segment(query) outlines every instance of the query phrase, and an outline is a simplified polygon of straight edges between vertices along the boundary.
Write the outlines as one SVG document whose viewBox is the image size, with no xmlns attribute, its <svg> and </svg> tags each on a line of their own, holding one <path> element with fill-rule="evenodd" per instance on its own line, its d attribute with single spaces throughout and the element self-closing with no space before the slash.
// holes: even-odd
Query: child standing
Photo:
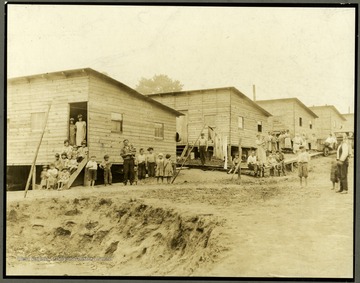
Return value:
<svg viewBox="0 0 360 283">
<path fill-rule="evenodd" d="M 73 146 L 76 144 L 76 127 L 74 123 L 74 118 L 70 118 L 69 133 L 69 143 L 72 147 Z"/>
<path fill-rule="evenodd" d="M 164 177 L 168 178 L 167 179 L 167 183 L 170 184 L 171 180 L 172 177 L 174 173 L 172 161 L 170 160 L 171 156 L 170 154 L 166 154 L 165 158 L 166 158 L 164 162 Z"/>
<path fill-rule="evenodd" d="M 151 177 L 155 177 L 155 173 L 156 159 L 155 155 L 153 151 L 154 150 L 153 147 L 150 147 L 147 149 L 149 153 L 147 154 L 146 159 L 146 165 L 148 169 L 148 176 Z"/>
<path fill-rule="evenodd" d="M 330 180 L 332 181 L 333 187 L 332 185 L 332 190 L 334 190 L 336 186 L 336 185 L 339 181 L 338 168 L 336 159 L 332 161 L 331 166 Z"/>
<path fill-rule="evenodd" d="M 51 169 L 47 170 L 47 179 L 48 177 L 47 189 L 55 189 L 55 185 L 57 181 L 58 171 L 55 167 L 54 163 L 52 163 L 50 164 L 50 168 Z"/>
<path fill-rule="evenodd" d="M 100 165 L 100 169 L 101 167 L 104 171 L 104 182 L 105 186 L 110 185 L 112 185 L 112 175 L 111 170 L 112 164 L 109 160 L 109 155 L 106 155 L 105 154 L 104 159 Z"/>
<path fill-rule="evenodd" d="M 45 165 L 44 164 L 43 169 L 40 175 L 41 180 L 40 184 L 40 188 L 43 189 L 47 189 L 48 178 L 47 171 L 48 167 Z"/>
<path fill-rule="evenodd" d="M 96 156 L 91 156 L 91 158 L 88 162 L 86 166 L 86 167 L 88 170 L 88 180 L 90 181 L 89 186 L 90 187 L 94 188 L 94 185 L 97 178 L 97 167 Z"/>
<path fill-rule="evenodd" d="M 158 159 L 156 161 L 156 170 L 155 175 L 157 179 L 158 184 L 159 182 L 160 178 L 162 183 L 163 182 L 164 170 L 164 165 L 163 154 L 161 153 L 158 154 Z"/>
<path fill-rule="evenodd" d="M 300 152 L 298 156 L 298 173 L 300 180 L 300 186 L 303 187 L 302 184 L 302 179 L 304 176 L 305 180 L 305 186 L 307 186 L 308 168 L 308 164 L 310 161 L 310 155 L 306 152 L 305 147 L 301 145 L 299 148 Z"/>
<path fill-rule="evenodd" d="M 138 179 L 141 180 L 146 178 L 146 157 L 144 153 L 144 149 L 140 147 L 139 154 L 137 157 L 138 173 Z"/>
<path fill-rule="evenodd" d="M 59 179 L 57 183 L 58 187 L 57 190 L 62 190 L 64 187 L 65 185 L 65 188 L 68 182 L 70 177 L 70 173 L 68 169 L 64 168 L 63 168 L 61 172 L 59 174 Z"/>
</svg>

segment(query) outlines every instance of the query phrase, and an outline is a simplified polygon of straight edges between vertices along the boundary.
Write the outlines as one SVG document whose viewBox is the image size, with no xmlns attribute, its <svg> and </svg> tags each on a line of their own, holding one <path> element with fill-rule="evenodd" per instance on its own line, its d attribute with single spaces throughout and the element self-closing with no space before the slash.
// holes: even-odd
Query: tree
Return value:
<svg viewBox="0 0 360 283">
<path fill-rule="evenodd" d="M 183 87 L 183 83 L 182 85 L 179 80 L 173 80 L 166 75 L 161 74 L 159 75 L 154 75 L 151 79 L 141 78 L 139 81 L 135 89 L 139 92 L 143 94 L 163 93 L 168 92 L 172 92 L 181 91 Z"/>
</svg>

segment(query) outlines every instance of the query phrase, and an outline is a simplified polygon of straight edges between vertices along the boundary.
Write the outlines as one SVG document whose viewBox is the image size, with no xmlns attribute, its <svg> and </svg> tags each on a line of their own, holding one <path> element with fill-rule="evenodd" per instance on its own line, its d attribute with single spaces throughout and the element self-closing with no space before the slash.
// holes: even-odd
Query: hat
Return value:
<svg viewBox="0 0 360 283">
<path fill-rule="evenodd" d="M 68 168 L 64 168 L 60 171 L 68 171 Z"/>
<path fill-rule="evenodd" d="M 104 154 L 104 159 L 110 158 L 108 157 L 110 156 L 106 154 L 105 156 Z"/>
<path fill-rule="evenodd" d="M 163 154 L 161 153 L 159 153 L 158 156 L 163 156 Z"/>
<path fill-rule="evenodd" d="M 48 166 L 47 165 L 43 165 L 42 168 L 45 169 L 43 168 L 48 168 Z"/>
<path fill-rule="evenodd" d="M 69 141 L 70 140 L 66 139 L 64 141 L 65 144 L 66 142 L 69 143 Z"/>
<path fill-rule="evenodd" d="M 128 139 L 124 139 L 123 142 L 128 141 L 130 141 Z"/>
<path fill-rule="evenodd" d="M 147 150 L 147 151 L 154 150 L 154 148 L 153 147 L 149 147 Z"/>
<path fill-rule="evenodd" d="M 55 157 L 59 157 L 60 156 L 58 152 L 57 154 L 56 152 Z"/>
<path fill-rule="evenodd" d="M 67 153 L 63 152 L 62 154 L 61 152 L 61 156 L 67 156 Z"/>
<path fill-rule="evenodd" d="M 70 121 L 74 121 L 75 119 L 74 118 L 70 118 Z"/>
<path fill-rule="evenodd" d="M 82 114 L 80 114 L 76 117 L 80 118 L 81 117 L 82 119 Z"/>
<path fill-rule="evenodd" d="M 86 140 L 84 140 L 80 143 L 83 144 L 87 145 L 86 144 Z"/>
<path fill-rule="evenodd" d="M 171 155 L 170 154 L 166 154 L 166 156 L 165 156 L 167 159 L 171 157 Z"/>
</svg>

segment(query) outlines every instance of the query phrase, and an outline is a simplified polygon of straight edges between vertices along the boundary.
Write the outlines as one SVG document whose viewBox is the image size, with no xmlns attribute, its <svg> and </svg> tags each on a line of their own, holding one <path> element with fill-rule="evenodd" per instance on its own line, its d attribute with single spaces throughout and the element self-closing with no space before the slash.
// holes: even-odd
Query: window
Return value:
<svg viewBox="0 0 360 283">
<path fill-rule="evenodd" d="M 123 114 L 113 113 L 111 113 L 111 130 L 112 132 L 121 133 L 123 132 Z"/>
<path fill-rule="evenodd" d="M 309 124 L 309 128 L 312 129 L 313 128 L 312 121 L 310 121 Z"/>
<path fill-rule="evenodd" d="M 258 132 L 262 132 L 262 121 L 258 121 L 257 124 L 257 126 Z"/>
<path fill-rule="evenodd" d="M 303 118 L 299 117 L 299 126 L 302 127 L 302 119 Z"/>
<path fill-rule="evenodd" d="M 155 138 L 162 139 L 164 138 L 164 124 L 162 123 L 156 123 L 154 124 L 155 128 Z"/>
<path fill-rule="evenodd" d="M 240 129 L 244 129 L 244 118 L 241 116 L 239 116 L 238 119 L 238 128 Z"/>
<path fill-rule="evenodd" d="M 38 131 L 43 129 L 45 121 L 45 112 L 40 112 L 36 113 L 31 113 L 31 130 L 34 131 Z"/>
</svg>

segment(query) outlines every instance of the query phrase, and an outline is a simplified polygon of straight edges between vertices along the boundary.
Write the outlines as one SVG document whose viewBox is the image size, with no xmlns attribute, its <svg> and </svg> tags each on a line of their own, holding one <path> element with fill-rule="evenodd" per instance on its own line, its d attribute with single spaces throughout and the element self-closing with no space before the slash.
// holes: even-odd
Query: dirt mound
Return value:
<svg viewBox="0 0 360 283">
<path fill-rule="evenodd" d="M 22 217 L 26 207 L 22 204 L 13 204 L 8 206 L 8 218 L 7 248 L 8 258 L 12 255 L 21 256 L 30 260 L 35 259 L 47 261 L 97 261 L 96 265 L 105 268 L 109 274 L 116 275 L 140 274 L 149 275 L 191 275 L 200 269 L 205 270 L 211 266 L 226 249 L 224 241 L 220 241 L 222 222 L 214 218 L 196 215 L 181 215 L 172 210 L 150 206 L 143 202 L 135 200 L 120 203 L 115 199 L 99 199 L 95 198 L 83 198 L 66 201 L 58 199 L 51 202 L 44 200 L 38 200 L 36 204 L 27 205 L 26 212 L 30 213 L 30 217 Z"/>
</svg>

